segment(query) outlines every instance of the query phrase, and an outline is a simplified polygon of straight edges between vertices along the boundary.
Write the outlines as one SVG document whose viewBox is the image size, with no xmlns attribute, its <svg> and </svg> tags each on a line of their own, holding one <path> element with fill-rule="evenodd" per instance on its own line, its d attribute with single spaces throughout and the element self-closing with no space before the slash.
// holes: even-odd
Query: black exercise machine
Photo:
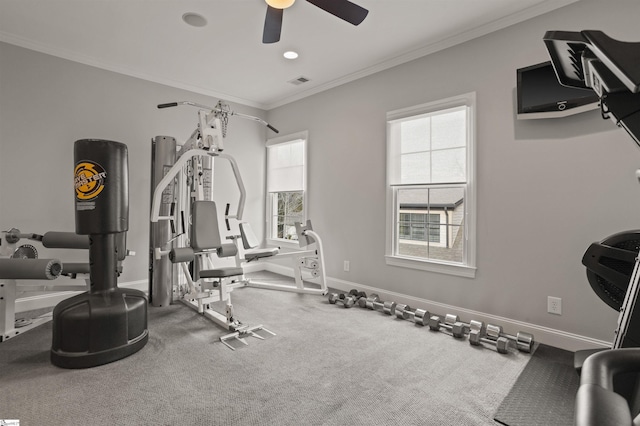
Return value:
<svg viewBox="0 0 640 426">
<path fill-rule="evenodd" d="M 640 387 L 639 383 L 640 357 L 640 310 L 636 303 L 640 289 L 640 231 L 630 231 L 612 235 L 601 242 L 592 244 L 585 253 L 582 262 L 587 268 L 588 281 L 596 294 L 607 304 L 620 312 L 612 350 L 580 351 L 576 353 L 575 364 L 581 375 L 581 382 L 576 398 L 575 425 L 640 425 Z M 601 31 L 586 30 L 579 32 L 549 31 L 543 37 L 560 84 L 567 86 L 593 90 L 599 96 L 602 117 L 611 119 L 620 127 L 624 128 L 640 147 L 640 43 L 620 42 L 609 37 Z"/>
</svg>

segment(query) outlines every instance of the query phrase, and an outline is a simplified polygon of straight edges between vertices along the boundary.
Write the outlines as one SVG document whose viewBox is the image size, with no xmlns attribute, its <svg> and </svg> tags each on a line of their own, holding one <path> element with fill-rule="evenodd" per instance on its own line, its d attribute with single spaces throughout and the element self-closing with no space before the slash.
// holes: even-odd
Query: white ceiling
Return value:
<svg viewBox="0 0 640 426">
<path fill-rule="evenodd" d="M 279 43 L 267 45 L 261 43 L 266 7 L 264 0 L 0 0 L 0 40 L 9 43 L 124 74 L 267 110 L 488 33 L 556 9 L 579 0 L 352 0 L 370 13 L 361 25 L 353 26 L 303 0 L 299 0 L 284 12 L 282 35 Z M 208 24 L 200 28 L 188 26 L 180 18 L 187 12 L 197 13 L 207 18 Z M 301 57 L 293 61 L 281 57 L 285 50 L 297 50 Z M 301 76 L 308 78 L 309 82 L 297 86 L 288 82 Z"/>
</svg>

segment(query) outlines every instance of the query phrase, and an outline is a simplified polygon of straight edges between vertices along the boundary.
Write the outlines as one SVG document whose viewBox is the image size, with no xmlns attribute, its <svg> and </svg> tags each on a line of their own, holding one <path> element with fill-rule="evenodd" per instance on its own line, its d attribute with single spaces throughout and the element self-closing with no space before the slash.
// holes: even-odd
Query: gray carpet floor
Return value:
<svg viewBox="0 0 640 426">
<path fill-rule="evenodd" d="M 277 334 L 263 340 L 248 338 L 248 346 L 241 345 L 233 352 L 217 340 L 226 332 L 184 305 L 177 304 L 164 308 L 149 308 L 150 340 L 138 353 L 117 362 L 85 370 L 67 370 L 58 368 L 50 364 L 51 322 L 0 345 L 0 418 L 21 419 L 21 425 L 323 425 L 498 425 L 492 418 L 532 355 L 517 352 L 501 355 L 489 349 L 470 346 L 466 340 L 459 340 L 380 313 L 359 308 L 345 309 L 328 303 L 325 297 L 243 287 L 231 293 L 237 317 L 247 324 L 261 324 Z M 262 278 L 275 279 L 263 274 Z"/>
</svg>

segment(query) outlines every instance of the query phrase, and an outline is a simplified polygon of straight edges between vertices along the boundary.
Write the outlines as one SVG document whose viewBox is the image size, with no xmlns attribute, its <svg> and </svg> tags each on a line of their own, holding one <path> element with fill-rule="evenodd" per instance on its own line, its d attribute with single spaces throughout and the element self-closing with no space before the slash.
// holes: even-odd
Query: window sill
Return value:
<svg viewBox="0 0 640 426">
<path fill-rule="evenodd" d="M 476 268 L 471 266 L 455 264 L 430 261 L 425 261 L 395 256 L 385 255 L 386 265 L 415 269 L 469 278 L 475 278 Z"/>
</svg>

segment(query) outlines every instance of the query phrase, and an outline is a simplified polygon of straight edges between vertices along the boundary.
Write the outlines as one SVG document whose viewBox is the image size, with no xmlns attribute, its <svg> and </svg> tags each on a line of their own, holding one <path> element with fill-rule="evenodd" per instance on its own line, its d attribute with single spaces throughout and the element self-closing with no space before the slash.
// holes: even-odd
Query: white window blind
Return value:
<svg viewBox="0 0 640 426">
<path fill-rule="evenodd" d="M 305 139 L 298 139 L 286 142 L 267 145 L 267 162 L 268 166 L 267 175 L 267 192 L 280 192 L 303 191 L 305 187 Z"/>
<path fill-rule="evenodd" d="M 460 106 L 425 114 L 389 120 L 389 139 L 401 142 L 389 145 L 388 176 L 390 185 L 405 185 L 465 182 L 467 165 L 466 159 L 467 135 L 466 121 L 467 106 Z"/>
</svg>

